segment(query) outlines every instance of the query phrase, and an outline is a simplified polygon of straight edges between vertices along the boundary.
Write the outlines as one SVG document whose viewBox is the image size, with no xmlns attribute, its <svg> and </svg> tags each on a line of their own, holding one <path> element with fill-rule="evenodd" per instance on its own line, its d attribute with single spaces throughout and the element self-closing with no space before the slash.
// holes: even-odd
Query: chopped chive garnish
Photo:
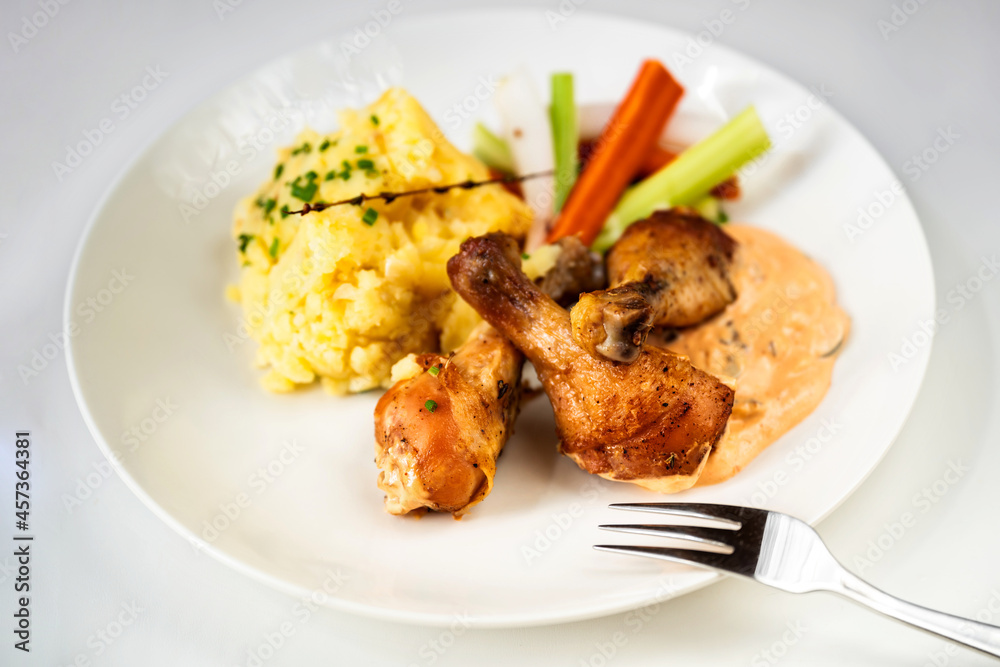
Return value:
<svg viewBox="0 0 1000 667">
<path fill-rule="evenodd" d="M 332 180 L 337 177 L 337 172 L 335 171 L 329 171 L 325 176 L 325 180 L 330 181 L 328 180 Z"/>
<path fill-rule="evenodd" d="M 435 366 L 433 366 L 428 369 L 428 372 L 433 376 L 438 376 L 438 375 L 440 371 L 439 367 Z"/>
<path fill-rule="evenodd" d="M 374 165 L 373 161 L 368 159 L 359 159 L 357 162 L 357 167 L 360 169 L 373 169 Z"/>
<path fill-rule="evenodd" d="M 276 258 L 278 250 L 279 244 L 279 240 L 276 236 L 273 240 L 271 245 L 269 249 L 269 253 L 272 258 Z"/>
<path fill-rule="evenodd" d="M 297 155 L 301 153 L 309 153 L 311 150 L 311 144 L 307 142 L 301 146 L 293 150 L 291 154 L 293 155 Z"/>
<path fill-rule="evenodd" d="M 318 187 L 317 183 L 309 181 L 306 185 L 302 186 L 295 184 L 292 187 L 291 194 L 295 197 L 305 202 L 310 202 L 314 197 Z"/>
<path fill-rule="evenodd" d="M 523 260 L 528 260 L 530 257 L 531 256 L 527 253 L 522 253 L 521 257 L 522 257 Z"/>
<path fill-rule="evenodd" d="M 291 195 L 305 202 L 310 202 L 315 195 L 319 185 L 315 181 L 317 175 L 315 171 L 310 171 L 305 174 L 306 183 L 301 183 L 302 176 L 297 177 L 291 184 Z"/>
<path fill-rule="evenodd" d="M 283 218 L 287 217 L 290 213 L 288 205 L 286 204 L 281 207 L 280 212 L 282 218 Z"/>
<path fill-rule="evenodd" d="M 255 235 L 249 234 L 240 234 L 238 237 L 239 245 L 239 249 L 240 253 L 245 253 L 247 246 L 253 239 Z"/>
<path fill-rule="evenodd" d="M 265 215 L 270 214 L 274 209 L 276 205 L 276 199 L 270 198 L 264 201 L 264 211 Z"/>
<path fill-rule="evenodd" d="M 281 176 L 283 172 L 284 166 L 283 164 L 280 164 L 276 166 L 274 173 L 274 180 L 277 180 Z"/>
<path fill-rule="evenodd" d="M 368 147 L 365 145 L 359 145 L 355 147 L 355 153 L 359 154 L 363 154 L 368 152 Z"/>
<path fill-rule="evenodd" d="M 352 174 L 353 173 L 349 170 L 343 170 L 339 175 L 344 181 L 349 180 Z"/>
<path fill-rule="evenodd" d="M 330 147 L 331 143 L 328 139 L 326 139 L 320 144 L 319 149 L 320 152 L 324 152 L 326 150 Z"/>
<path fill-rule="evenodd" d="M 720 209 L 718 216 L 718 222 L 721 224 L 727 223 L 729 219 L 728 216 L 724 210 Z"/>
<path fill-rule="evenodd" d="M 370 116 L 370 119 L 373 124 L 373 125 L 378 126 L 379 124 L 379 120 L 378 116 L 374 114 Z"/>
<path fill-rule="evenodd" d="M 362 221 L 367 225 L 372 226 L 378 217 L 378 212 L 372 208 L 368 208 L 365 212 L 362 217 Z"/>
<path fill-rule="evenodd" d="M 425 407 L 428 411 L 432 413 L 436 410 L 437 406 L 436 402 L 432 400 L 427 400 L 425 403 Z"/>
</svg>

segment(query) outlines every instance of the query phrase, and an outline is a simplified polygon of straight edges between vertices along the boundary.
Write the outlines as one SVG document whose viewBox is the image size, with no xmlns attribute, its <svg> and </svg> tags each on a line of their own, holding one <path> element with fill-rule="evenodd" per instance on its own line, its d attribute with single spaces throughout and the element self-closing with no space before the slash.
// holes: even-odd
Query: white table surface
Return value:
<svg viewBox="0 0 1000 667">
<path fill-rule="evenodd" d="M 0 546 L 0 663 L 7 665 L 565 665 L 976 665 L 990 661 L 826 595 L 793 596 L 732 579 L 641 612 L 551 627 L 482 631 L 404 626 L 320 609 L 285 638 L 275 637 L 297 602 L 196 552 L 111 475 L 70 512 L 63 499 L 104 461 L 76 408 L 61 353 L 25 386 L 17 370 L 59 330 L 70 260 L 88 218 L 116 174 L 145 144 L 199 101 L 261 64 L 298 46 L 362 24 L 386 2 L 222 0 L 184 0 L 167 3 L 69 2 L 16 49 L 9 36 L 46 1 L 6 2 L 0 22 L 5 37 L 0 49 L 3 143 L 0 185 L 0 443 L 0 540 L 8 544 L 12 526 L 13 432 L 27 427 L 33 434 L 32 653 L 13 651 L 13 556 Z M 790 0 L 715 0 L 703 3 L 563 0 L 562 5 L 626 15 L 698 33 L 728 5 L 750 5 L 717 39 L 809 85 L 825 84 L 838 93 L 830 102 L 867 136 L 901 177 L 920 215 L 932 252 L 939 303 L 952 315 L 938 333 L 924 387 L 896 444 L 863 486 L 819 527 L 834 552 L 878 587 L 922 604 L 1000 624 L 1000 394 L 996 378 L 1000 280 L 991 280 L 959 307 L 954 291 L 1000 251 L 995 179 L 1000 166 L 999 3 L 891 0 L 809 3 Z M 129 114 L 83 163 L 59 181 L 51 165 L 139 79 L 148 65 L 167 73 L 159 88 Z M 915 179 L 906 161 L 932 147 L 937 133 L 949 129 L 958 139 Z M 458 2 L 404 0 L 402 16 L 447 10 Z M 968 468 L 954 483 L 940 482 L 953 467 Z M 530 6 L 559 12 L 560 1 L 555 0 Z M 915 518 L 909 527 L 897 526 L 906 512 Z"/>
</svg>

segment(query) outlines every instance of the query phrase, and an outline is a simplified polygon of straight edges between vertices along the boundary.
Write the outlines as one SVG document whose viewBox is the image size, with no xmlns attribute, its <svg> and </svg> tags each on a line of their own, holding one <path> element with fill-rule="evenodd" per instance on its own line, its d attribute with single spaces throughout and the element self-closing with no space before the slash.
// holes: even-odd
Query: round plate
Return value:
<svg viewBox="0 0 1000 667">
<path fill-rule="evenodd" d="M 374 479 L 372 413 L 377 393 L 335 399 L 318 389 L 272 396 L 260 389 L 251 363 L 255 348 L 223 290 L 239 273 L 230 230 L 233 205 L 268 177 L 276 152 L 303 124 L 330 130 L 335 108 L 368 102 L 386 85 L 403 85 L 417 97 L 456 143 L 466 148 L 474 120 L 492 121 L 491 93 L 499 76 L 524 65 L 544 92 L 549 72 L 573 71 L 581 103 L 613 102 L 621 98 L 643 57 L 659 57 L 688 88 L 672 132 L 692 141 L 753 102 L 774 139 L 775 149 L 743 178 L 744 199 L 729 209 L 732 218 L 774 230 L 818 260 L 834 275 L 841 304 L 853 319 L 851 337 L 837 364 L 832 389 L 816 411 L 729 482 L 677 494 L 671 500 L 749 504 L 778 509 L 815 523 L 849 495 L 881 459 L 907 417 L 927 363 L 934 296 L 931 264 L 918 219 L 889 168 L 860 134 L 831 109 L 822 88 L 810 91 L 748 58 L 669 29 L 595 14 L 513 10 L 459 13 L 369 26 L 270 64 L 192 111 L 127 167 L 94 215 L 75 259 L 67 294 L 68 364 L 76 396 L 91 432 L 125 481 L 153 511 L 191 541 L 192 546 L 285 591 L 344 609 L 408 622 L 489 626 L 544 624 L 609 614 L 683 593 L 719 578 L 711 572 L 593 551 L 592 544 L 616 540 L 596 526 L 625 518 L 607 503 L 662 499 L 632 486 L 588 476 L 557 452 L 550 408 L 544 398 L 528 404 L 500 463 L 494 493 L 462 521 L 434 514 L 418 520 L 387 515 Z"/>
</svg>

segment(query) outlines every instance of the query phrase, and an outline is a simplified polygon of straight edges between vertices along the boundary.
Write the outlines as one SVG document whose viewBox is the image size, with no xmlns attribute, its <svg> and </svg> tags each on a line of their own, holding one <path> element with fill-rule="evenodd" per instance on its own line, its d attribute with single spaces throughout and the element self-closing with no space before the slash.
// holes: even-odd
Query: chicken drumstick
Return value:
<svg viewBox="0 0 1000 667">
<path fill-rule="evenodd" d="M 498 455 L 511 434 L 520 404 L 520 379 L 524 358 L 514 345 L 487 323 L 482 323 L 453 355 L 425 354 L 415 357 L 420 373 L 398 382 L 383 395 L 375 409 L 376 464 L 379 468 L 378 486 L 385 492 L 385 507 L 391 514 L 403 514 L 422 508 L 462 515 L 491 492 Z M 557 300 L 574 299 L 581 290 L 595 289 L 601 280 L 599 261 L 574 237 L 559 241 L 560 252 L 555 264 L 541 281 L 541 289 Z"/>
<path fill-rule="evenodd" d="M 569 314 L 533 285 L 520 269 L 520 256 L 515 242 L 503 234 L 492 234 L 465 240 L 459 253 L 448 261 L 448 273 L 455 291 L 531 360 L 554 409 L 561 450 L 585 470 L 612 479 L 632 482 L 656 491 L 673 492 L 688 488 L 696 482 L 711 450 L 723 433 L 732 408 L 733 391 L 714 377 L 693 367 L 685 358 L 652 346 L 639 350 L 634 363 L 624 364 L 588 354 L 573 339 Z"/>
</svg>

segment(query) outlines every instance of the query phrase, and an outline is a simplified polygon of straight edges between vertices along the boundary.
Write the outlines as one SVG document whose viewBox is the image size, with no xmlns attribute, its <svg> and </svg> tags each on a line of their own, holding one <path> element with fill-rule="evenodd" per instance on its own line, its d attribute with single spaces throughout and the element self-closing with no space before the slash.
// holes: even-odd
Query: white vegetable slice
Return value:
<svg viewBox="0 0 1000 667">
<path fill-rule="evenodd" d="M 517 175 L 549 171 L 554 168 L 554 149 L 549 114 L 530 78 L 530 74 L 522 67 L 500 81 L 495 96 L 495 101 L 503 127 L 503 135 L 511 150 Z M 523 181 L 521 185 L 527 203 L 533 212 L 534 220 L 526 241 L 525 247 L 528 252 L 544 243 L 554 217 L 554 176 L 548 176 Z"/>
</svg>

